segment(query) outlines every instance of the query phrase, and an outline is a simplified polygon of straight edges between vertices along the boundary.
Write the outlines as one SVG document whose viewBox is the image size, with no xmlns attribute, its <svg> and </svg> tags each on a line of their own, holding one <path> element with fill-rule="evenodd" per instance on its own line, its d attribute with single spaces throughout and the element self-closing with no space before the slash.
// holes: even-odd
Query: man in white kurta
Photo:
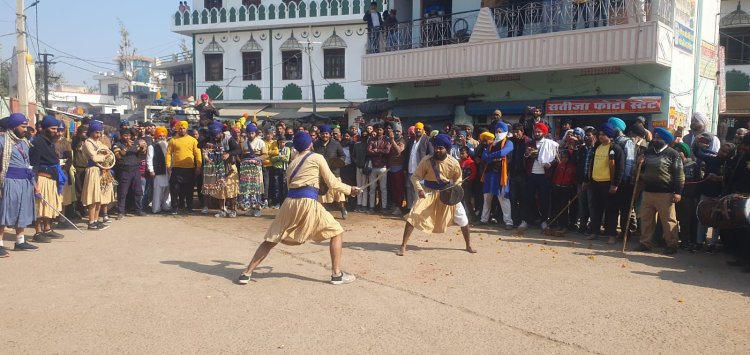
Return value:
<svg viewBox="0 0 750 355">
<path fill-rule="evenodd" d="M 439 197 L 439 191 L 453 183 L 460 186 L 462 181 L 462 173 L 459 162 L 448 154 L 451 144 L 450 136 L 441 134 L 432 139 L 434 154 L 426 157 L 420 162 L 411 178 L 413 185 L 417 192 L 418 197 L 411 211 L 406 217 L 406 225 L 404 231 L 402 244 L 397 254 L 403 256 L 406 252 L 406 247 L 409 237 L 415 228 L 428 233 L 444 233 L 451 221 L 460 227 L 466 244 L 466 251 L 473 253 L 477 251 L 470 246 L 469 221 L 464 208 L 461 203 L 452 206 L 444 204 Z M 424 184 L 420 184 L 420 180 L 424 180 Z"/>
</svg>

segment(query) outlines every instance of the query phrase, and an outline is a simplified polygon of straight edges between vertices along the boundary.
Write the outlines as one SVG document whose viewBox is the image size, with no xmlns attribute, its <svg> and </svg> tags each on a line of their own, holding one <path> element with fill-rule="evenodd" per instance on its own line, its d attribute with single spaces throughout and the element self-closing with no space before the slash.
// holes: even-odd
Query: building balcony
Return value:
<svg viewBox="0 0 750 355">
<path fill-rule="evenodd" d="M 286 28 L 290 27 L 332 25 L 344 23 L 359 23 L 364 25 L 362 18 L 369 9 L 371 1 L 361 0 L 276 0 L 253 1 L 228 0 L 224 6 L 204 8 L 198 8 L 187 10 L 181 8 L 172 15 L 171 30 L 176 33 L 187 35 L 200 32 L 213 31 L 236 31 L 257 28 Z M 387 6 L 388 0 L 377 0 L 380 11 Z"/>
<path fill-rule="evenodd" d="M 675 35 L 672 27 L 673 9 L 672 0 L 654 0 L 644 4 L 643 0 L 625 0 L 621 1 L 590 1 L 580 4 L 569 1 L 546 3 L 533 3 L 518 7 L 487 9 L 430 18 L 400 24 L 370 34 L 367 52 L 363 57 L 362 79 L 364 85 L 381 85 L 467 77 L 490 76 L 546 71 L 647 64 L 671 65 L 672 47 Z"/>
</svg>

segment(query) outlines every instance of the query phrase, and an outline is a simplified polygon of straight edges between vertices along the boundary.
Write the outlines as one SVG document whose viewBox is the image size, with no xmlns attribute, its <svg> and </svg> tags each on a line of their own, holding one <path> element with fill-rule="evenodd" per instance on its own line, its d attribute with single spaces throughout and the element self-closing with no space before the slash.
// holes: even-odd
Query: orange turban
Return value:
<svg viewBox="0 0 750 355">
<path fill-rule="evenodd" d="M 494 141 L 494 134 L 493 134 L 489 132 L 482 132 L 484 133 L 480 134 L 480 141 L 486 141 L 490 142 Z"/>
<path fill-rule="evenodd" d="M 167 136 L 168 132 L 166 128 L 164 127 L 157 127 L 155 130 L 155 136 L 164 138 Z"/>
</svg>

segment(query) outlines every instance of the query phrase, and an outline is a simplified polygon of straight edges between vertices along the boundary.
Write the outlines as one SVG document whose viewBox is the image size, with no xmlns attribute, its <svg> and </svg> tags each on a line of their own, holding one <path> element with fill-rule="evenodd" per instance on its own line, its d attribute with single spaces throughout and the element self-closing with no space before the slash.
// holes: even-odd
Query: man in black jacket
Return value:
<svg viewBox="0 0 750 355">
<path fill-rule="evenodd" d="M 604 235 L 609 236 L 608 244 L 614 244 L 617 240 L 617 205 L 611 202 L 623 178 L 625 156 L 621 147 L 612 141 L 616 136 L 616 130 L 610 123 L 606 123 L 601 126 L 598 137 L 598 143 L 594 149 L 586 175 L 587 187 L 590 192 L 591 221 L 589 230 L 586 234 L 586 240 L 596 240 L 601 232 L 602 220 L 605 216 L 604 227 Z"/>
<path fill-rule="evenodd" d="M 335 177 L 341 180 L 340 169 L 339 167 L 330 166 L 333 160 L 338 160 L 343 161 L 345 158 L 343 148 L 339 142 L 332 138 L 332 129 L 330 125 L 324 125 L 319 128 L 321 135 L 321 139 L 313 143 L 315 153 L 321 154 L 327 161 L 331 170 Z M 348 213 L 345 206 L 346 198 L 344 194 L 335 193 L 334 191 L 330 190 L 324 195 L 319 197 L 320 203 L 335 203 L 339 205 L 343 219 L 347 219 Z"/>
<path fill-rule="evenodd" d="M 370 11 L 364 14 L 363 21 L 367 22 L 368 30 L 368 36 L 369 40 L 368 53 L 375 53 L 379 52 L 380 33 L 384 22 L 380 12 L 378 10 L 378 5 L 376 1 L 371 1 Z"/>
<path fill-rule="evenodd" d="M 141 156 L 146 154 L 147 147 L 144 142 L 138 145 L 134 145 L 132 130 L 123 128 L 120 132 L 120 141 L 114 144 L 113 151 L 117 159 L 115 167 L 118 184 L 117 199 L 118 215 L 118 219 L 122 219 L 125 216 L 126 204 L 128 194 L 133 194 L 136 213 L 139 217 L 146 214 L 142 211 L 142 197 L 143 191 L 141 187 L 140 173 L 139 168 Z"/>
<path fill-rule="evenodd" d="M 652 237 L 656 227 L 656 215 L 658 215 L 662 225 L 664 239 L 666 243 L 666 248 L 662 253 L 669 255 L 677 252 L 678 240 L 678 231 L 675 204 L 680 202 L 685 179 L 682 160 L 678 152 L 668 146 L 675 138 L 670 132 L 663 128 L 654 129 L 653 139 L 641 160 L 642 171 L 641 176 L 644 190 L 640 210 L 640 214 L 642 225 L 642 232 L 639 245 L 634 251 L 649 251 L 653 246 Z"/>
</svg>

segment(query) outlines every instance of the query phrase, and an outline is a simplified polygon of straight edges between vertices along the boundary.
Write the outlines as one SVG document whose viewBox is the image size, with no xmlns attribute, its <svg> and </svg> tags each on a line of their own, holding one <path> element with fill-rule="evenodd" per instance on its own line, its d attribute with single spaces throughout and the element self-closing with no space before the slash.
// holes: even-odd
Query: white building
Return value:
<svg viewBox="0 0 750 355">
<path fill-rule="evenodd" d="M 381 89 L 368 90 L 361 82 L 361 59 L 367 43 L 367 26 L 363 18 L 370 5 L 369 1 L 354 1 L 224 0 L 194 0 L 190 11 L 177 11 L 172 17 L 172 31 L 191 37 L 193 42 L 194 83 L 196 96 L 206 91 L 219 108 L 226 108 L 220 113 L 228 118 L 247 113 L 259 112 L 258 117 L 268 116 L 277 119 L 293 119 L 309 115 L 313 110 L 313 93 L 317 107 L 317 112 L 332 117 L 354 118 L 360 114 L 354 107 L 370 98 L 383 98 L 387 94 Z M 381 0 L 380 11 L 384 8 Z"/>
</svg>

